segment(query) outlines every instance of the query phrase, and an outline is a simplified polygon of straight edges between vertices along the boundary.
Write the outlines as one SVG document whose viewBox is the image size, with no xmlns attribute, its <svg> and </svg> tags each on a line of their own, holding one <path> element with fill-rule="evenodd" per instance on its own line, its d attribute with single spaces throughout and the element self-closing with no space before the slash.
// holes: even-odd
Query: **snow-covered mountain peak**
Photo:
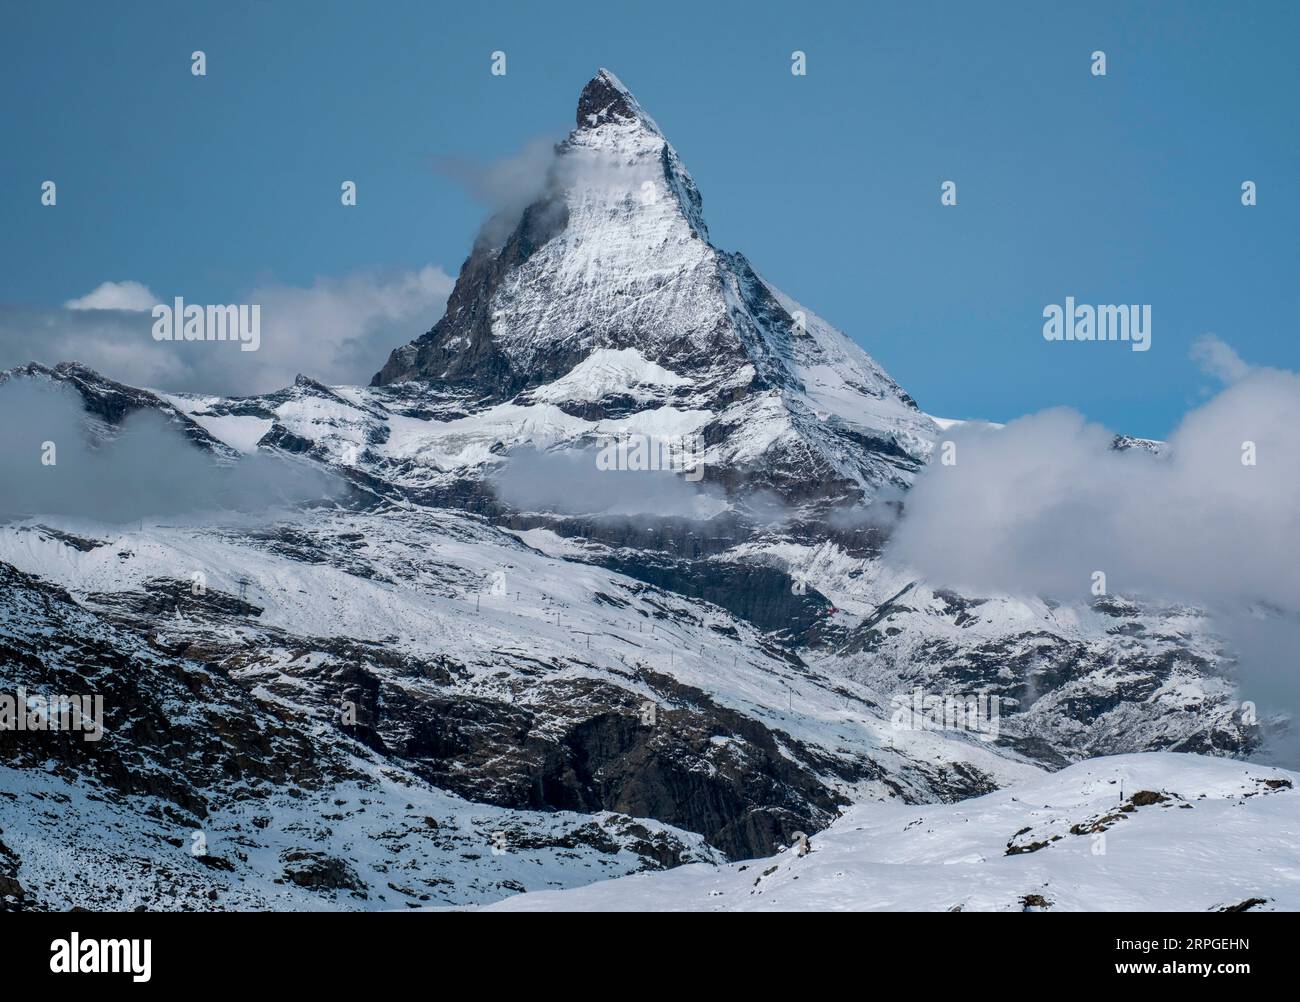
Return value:
<svg viewBox="0 0 1300 1002">
<path fill-rule="evenodd" d="M 927 454 L 937 429 L 902 389 L 853 341 L 762 279 L 744 256 L 719 250 L 710 240 L 699 191 L 677 152 L 628 89 L 608 70 L 600 70 L 581 91 L 576 127 L 555 150 L 542 190 L 508 230 L 495 218 L 462 267 L 443 318 L 425 335 L 394 351 L 371 385 L 422 382 L 462 397 L 470 408 L 544 401 L 574 416 L 599 420 L 670 404 L 706 416 L 704 437 L 715 445 L 709 467 L 764 470 L 760 486 L 796 496 L 870 494 L 882 483 L 906 484 Z M 621 373 L 631 357 L 655 374 L 660 391 L 610 384 L 612 359 Z M 599 394 L 585 381 L 598 375 L 606 389 Z M 727 476 L 727 483 L 739 487 L 747 477 Z"/>
<path fill-rule="evenodd" d="M 666 219 L 676 225 L 687 224 L 686 238 L 709 240 L 698 189 L 678 155 L 657 124 L 613 73 L 602 68 L 583 89 L 577 107 L 577 127 L 559 147 L 548 186 L 567 204 L 569 212 L 598 210 L 605 219 L 624 219 L 635 224 L 653 245 Z"/>
<path fill-rule="evenodd" d="M 638 122 L 658 134 L 662 135 L 657 125 L 643 109 L 628 89 L 611 71 L 602 67 L 581 91 L 577 108 L 576 123 L 579 128 L 595 128 L 610 122 Z"/>
</svg>

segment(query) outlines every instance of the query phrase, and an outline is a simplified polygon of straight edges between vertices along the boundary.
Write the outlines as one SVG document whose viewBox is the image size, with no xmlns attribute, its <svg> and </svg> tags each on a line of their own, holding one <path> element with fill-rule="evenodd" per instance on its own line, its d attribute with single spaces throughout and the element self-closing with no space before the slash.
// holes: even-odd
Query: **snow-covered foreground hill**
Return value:
<svg viewBox="0 0 1300 1002">
<path fill-rule="evenodd" d="M 769 858 L 722 865 L 696 864 L 657 874 L 639 874 L 573 890 L 523 894 L 489 907 L 495 910 L 715 910 L 1144 911 L 1298 910 L 1300 899 L 1300 773 L 1189 754 L 1147 753 L 1097 758 L 997 792 L 955 804 L 916 806 L 890 802 L 857 805 L 811 841 L 811 851 L 801 856 L 795 847 Z"/>
<path fill-rule="evenodd" d="M 767 850 L 797 830 L 822 828 L 842 805 L 868 796 L 950 800 L 1038 773 L 1038 767 L 965 735 L 893 730 L 873 691 L 819 671 L 723 610 L 530 546 L 558 544 L 542 530 L 513 534 L 459 513 L 412 510 L 297 512 L 289 522 L 218 525 L 146 522 L 130 529 L 67 519 L 0 526 L 0 692 L 103 694 L 103 738 L 90 744 L 68 735 L 0 733 L 0 749 L 16 770 L 0 786 L 0 843 L 16 856 L 20 886 L 43 905 L 112 907 L 120 896 L 177 908 L 187 897 L 170 886 L 201 888 L 200 907 L 390 907 L 398 900 L 468 903 L 711 853 L 704 841 L 734 858 Z M 82 880 L 65 888 L 49 860 L 75 861 Z M 277 889 L 296 874 L 314 889 L 311 898 Z M 298 874 L 297 858 L 314 859 L 327 874 Z M 204 837 L 199 859 L 189 850 L 196 832 Z M 376 859 L 370 841 L 393 848 Z M 152 873 L 170 873 L 159 892 Z"/>
</svg>

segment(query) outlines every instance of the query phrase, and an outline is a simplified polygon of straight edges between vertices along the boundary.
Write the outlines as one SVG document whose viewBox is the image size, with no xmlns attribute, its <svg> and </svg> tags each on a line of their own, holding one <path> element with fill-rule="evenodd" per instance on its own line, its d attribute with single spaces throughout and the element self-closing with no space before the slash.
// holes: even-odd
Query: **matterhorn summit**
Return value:
<svg viewBox="0 0 1300 1002">
<path fill-rule="evenodd" d="M 394 351 L 371 385 L 417 380 L 461 389 L 480 402 L 530 401 L 540 393 L 552 403 L 569 404 L 544 387 L 609 354 L 627 372 L 627 386 L 608 386 L 603 407 L 582 395 L 583 416 L 609 417 L 637 392 L 646 404 L 707 414 L 698 429 L 713 446 L 710 465 L 735 471 L 762 466 L 770 480 L 833 496 L 869 494 L 882 483 L 906 483 L 927 454 L 936 428 L 903 390 L 853 341 L 762 279 L 742 255 L 724 252 L 710 243 L 700 192 L 677 152 L 625 85 L 603 68 L 582 88 L 573 132 L 557 146 L 541 194 L 513 220 L 494 219 L 484 230 L 461 270 L 444 316 L 427 334 Z M 672 374 L 647 396 L 646 372 Z"/>
</svg>

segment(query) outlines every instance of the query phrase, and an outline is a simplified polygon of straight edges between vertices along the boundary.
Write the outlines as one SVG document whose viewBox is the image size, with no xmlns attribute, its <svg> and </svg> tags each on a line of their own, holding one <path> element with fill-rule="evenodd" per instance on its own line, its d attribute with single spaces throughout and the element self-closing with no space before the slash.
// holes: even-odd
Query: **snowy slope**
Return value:
<svg viewBox="0 0 1300 1002">
<path fill-rule="evenodd" d="M 710 699 L 814 749 L 828 786 L 853 797 L 904 794 L 926 800 L 943 790 L 946 770 L 958 764 L 991 783 L 1008 783 L 1038 770 L 959 736 L 895 732 L 872 690 L 811 669 L 766 643 L 757 631 L 715 607 L 690 603 L 599 567 L 558 559 L 464 515 L 388 511 L 380 518 L 364 513 L 324 511 L 283 524 L 217 527 L 147 524 L 140 530 L 52 519 L 0 527 L 0 560 L 34 573 L 100 605 L 156 588 L 159 581 L 187 582 L 200 570 L 210 591 L 237 594 L 241 577 L 250 583 L 246 596 L 261 612 L 221 625 L 246 643 L 255 636 L 263 657 L 240 673 L 275 673 L 277 646 L 297 649 L 265 631 L 307 638 L 342 637 L 379 645 L 396 654 L 423 658 L 452 652 L 463 669 L 457 688 L 527 704 L 530 692 L 586 679 L 615 680 L 633 702 L 664 699 L 641 669 L 709 694 Z M 173 637 L 211 632 L 211 624 L 180 614 L 156 627 Z M 44 526 L 103 544 L 86 551 L 69 546 Z M 550 664 L 544 676 L 502 671 L 532 664 Z M 887 786 L 871 780 L 878 763 L 886 766 Z"/>
<path fill-rule="evenodd" d="M 492 906 L 501 910 L 718 910 L 1144 911 L 1149 910 L 1216 911 L 1253 901 L 1254 910 L 1300 910 L 1300 773 L 1200 756 L 1161 753 L 1098 758 L 1019 786 L 956 804 L 920 808 L 897 804 L 863 804 L 811 839 L 812 852 L 802 856 L 791 848 L 772 858 L 716 866 L 692 864 L 664 874 L 631 876 L 571 891 L 529 893 Z"/>
<path fill-rule="evenodd" d="M 1114 597 L 1073 604 L 997 595 L 963 596 L 935 587 L 876 557 L 852 554 L 830 539 L 815 545 L 776 536 L 731 548 L 725 559 L 780 567 L 805 586 L 826 595 L 838 611 L 826 645 L 808 659 L 820 669 L 866 685 L 886 698 L 922 689 L 928 695 L 983 693 L 1001 697 L 1003 718 L 998 743 L 1054 767 L 1091 755 L 1160 749 L 1235 754 L 1255 748 L 1261 734 L 1244 709 L 1223 663 L 1224 655 L 1202 612 L 1189 607 L 1144 605 Z"/>
<path fill-rule="evenodd" d="M 21 862 L 15 874 L 32 906 L 58 909 L 129 910 L 141 905 L 151 910 L 389 910 L 436 902 L 458 906 L 490 902 L 523 890 L 574 886 L 659 865 L 658 860 L 724 858 L 695 836 L 655 822 L 611 813 L 528 812 L 469 802 L 373 764 L 358 763 L 358 775 L 306 794 L 228 799 L 201 820 L 179 821 L 164 798 L 137 797 L 122 803 L 97 784 L 0 766 L 0 789 L 5 790 L 0 840 Z"/>
</svg>

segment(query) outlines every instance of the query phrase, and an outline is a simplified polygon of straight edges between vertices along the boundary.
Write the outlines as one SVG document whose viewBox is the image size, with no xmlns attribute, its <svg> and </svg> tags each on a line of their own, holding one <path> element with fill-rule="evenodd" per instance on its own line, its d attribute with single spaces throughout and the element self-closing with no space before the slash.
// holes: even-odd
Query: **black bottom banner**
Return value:
<svg viewBox="0 0 1300 1002">
<path fill-rule="evenodd" d="M 648 969 L 678 962 L 689 966 L 694 984 L 715 977 L 721 988 L 741 973 L 765 971 L 775 961 L 792 973 L 805 965 L 855 979 L 897 976 L 965 977 L 960 972 L 1053 978 L 1073 987 L 1108 981 L 1206 982 L 1223 991 L 1260 977 L 1271 981 L 1293 972 L 1294 915 L 1066 914 L 778 914 L 761 917 L 566 913 L 540 917 L 442 912 L 375 914 L 300 913 L 188 914 L 17 913 L 0 916 L 0 956 L 8 983 L 57 987 L 73 978 L 79 987 L 121 986 L 130 991 L 181 987 L 372 988 L 420 969 L 450 974 L 478 971 L 494 987 L 554 979 L 556 970 L 582 970 L 584 981 L 642 981 Z"/>
</svg>

